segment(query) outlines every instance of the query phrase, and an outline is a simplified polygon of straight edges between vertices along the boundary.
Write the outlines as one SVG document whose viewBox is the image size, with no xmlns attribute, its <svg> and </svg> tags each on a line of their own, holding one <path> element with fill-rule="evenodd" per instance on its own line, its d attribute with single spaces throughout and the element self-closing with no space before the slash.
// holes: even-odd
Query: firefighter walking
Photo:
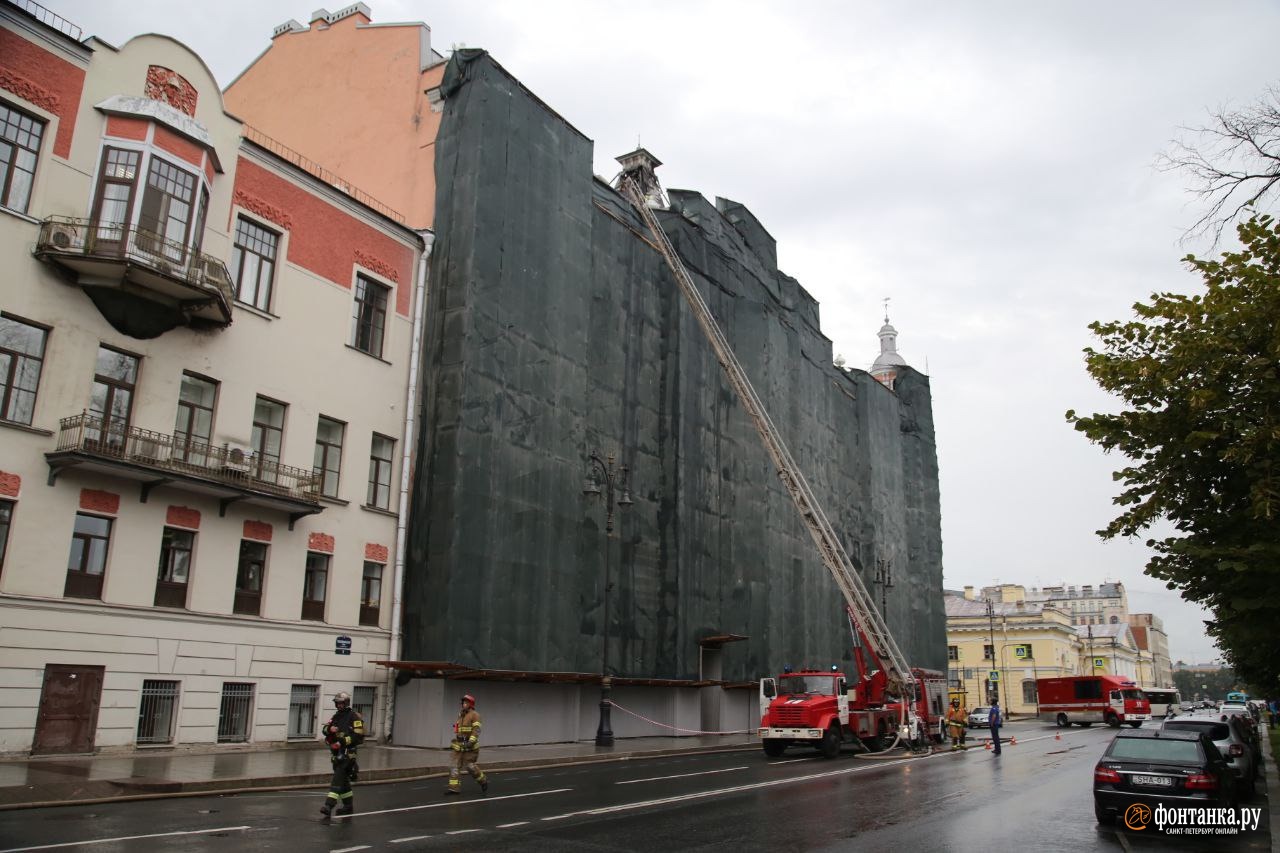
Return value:
<svg viewBox="0 0 1280 853">
<path fill-rule="evenodd" d="M 461 772 L 465 770 L 477 781 L 483 794 L 488 792 L 488 778 L 477 765 L 479 754 L 479 736 L 482 724 L 480 716 L 475 709 L 475 698 L 468 694 L 462 697 L 460 713 L 454 725 L 454 737 L 451 745 L 454 752 L 454 765 L 451 770 L 446 795 L 461 795 Z"/>
<path fill-rule="evenodd" d="M 964 748 L 967 734 L 967 725 L 968 717 L 967 710 L 963 707 L 958 699 L 954 699 L 946 715 L 946 720 L 952 743 L 952 750 Z"/>
<path fill-rule="evenodd" d="M 354 805 L 352 785 L 357 773 L 357 747 L 364 741 L 364 724 L 361 715 L 351 708 L 351 696 L 345 692 L 339 692 L 334 697 L 335 712 L 323 729 L 325 740 L 330 750 L 333 773 L 328 794 L 320 812 L 328 818 L 338 805 L 337 815 L 348 815 L 354 813 Z"/>
</svg>

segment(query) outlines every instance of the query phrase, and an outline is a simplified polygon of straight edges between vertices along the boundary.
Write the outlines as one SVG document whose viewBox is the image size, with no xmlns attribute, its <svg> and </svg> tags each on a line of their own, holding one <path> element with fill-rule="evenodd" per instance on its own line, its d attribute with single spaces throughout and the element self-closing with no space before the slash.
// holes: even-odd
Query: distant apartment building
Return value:
<svg viewBox="0 0 1280 853">
<path fill-rule="evenodd" d="M 169 37 L 143 34 L 115 48 L 38 6 L 0 4 L 0 18 L 0 251 L 6 270 L 0 290 L 0 720 L 0 752 L 79 752 L 166 744 L 190 746 L 312 740 L 333 691 L 346 689 L 380 735 L 388 682 L 374 662 L 394 655 L 393 602 L 412 393 L 410 356 L 429 236 L 406 228 L 386 209 L 226 113 L 219 88 L 201 58 Z"/>
<path fill-rule="evenodd" d="M 1165 687 L 1173 687 L 1173 667 L 1169 652 L 1168 637 L 1160 617 L 1147 613 L 1129 614 L 1128 623 L 1140 653 L 1138 663 L 1139 683 Z"/>
</svg>

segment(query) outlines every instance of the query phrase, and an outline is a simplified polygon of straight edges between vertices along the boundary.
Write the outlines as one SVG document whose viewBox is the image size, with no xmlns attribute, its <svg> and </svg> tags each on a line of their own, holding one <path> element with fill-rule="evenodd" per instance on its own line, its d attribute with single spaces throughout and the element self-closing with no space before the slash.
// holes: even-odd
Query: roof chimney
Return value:
<svg viewBox="0 0 1280 853">
<path fill-rule="evenodd" d="M 974 600 L 974 586 L 968 585 L 964 587 L 964 599 L 970 601 Z"/>
</svg>

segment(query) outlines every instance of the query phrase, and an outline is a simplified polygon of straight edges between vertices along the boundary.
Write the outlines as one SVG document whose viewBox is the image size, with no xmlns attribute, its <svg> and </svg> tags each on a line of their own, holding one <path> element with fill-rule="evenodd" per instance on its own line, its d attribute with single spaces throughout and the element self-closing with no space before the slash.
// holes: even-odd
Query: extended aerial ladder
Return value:
<svg viewBox="0 0 1280 853">
<path fill-rule="evenodd" d="M 891 683 L 896 681 L 903 693 L 902 704 L 907 709 L 911 730 L 916 730 L 916 714 L 909 693 L 914 680 L 909 663 L 894 640 L 803 474 L 794 460 L 704 299 L 661 226 L 642 189 L 630 173 L 624 173 L 619 180 L 619 189 L 637 210 L 652 234 L 655 245 L 671 271 L 749 418 L 759 434 L 783 484 L 800 514 L 829 571 L 843 594 L 852 625 L 872 646 L 870 651 L 888 671 L 883 674 Z M 654 192 L 655 179 L 650 178 L 650 194 Z"/>
</svg>

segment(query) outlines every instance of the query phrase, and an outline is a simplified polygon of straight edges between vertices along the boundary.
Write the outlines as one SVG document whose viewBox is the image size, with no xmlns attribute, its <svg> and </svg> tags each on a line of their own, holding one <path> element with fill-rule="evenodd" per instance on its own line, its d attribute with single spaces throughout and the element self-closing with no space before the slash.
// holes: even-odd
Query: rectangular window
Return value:
<svg viewBox="0 0 1280 853">
<path fill-rule="evenodd" d="M 48 330 L 3 314 L 0 318 L 0 419 L 28 425 L 32 422 L 37 391 L 42 369 Z"/>
<path fill-rule="evenodd" d="M 948 660 L 953 661 L 959 661 L 959 651 L 957 646 L 948 646 L 947 652 Z"/>
<path fill-rule="evenodd" d="M 217 739 L 218 743 L 239 743 L 248 741 L 253 707 L 254 683 L 231 683 L 223 683 L 219 712 Z"/>
<path fill-rule="evenodd" d="M 377 626 L 379 623 L 382 581 L 384 566 L 376 562 L 364 561 L 361 589 L 361 601 L 359 619 L 359 624 L 367 626 Z"/>
<path fill-rule="evenodd" d="M 120 252 L 122 246 L 127 245 L 126 236 L 131 219 L 132 205 L 142 155 L 137 151 L 104 147 L 98 187 L 95 197 L 92 218 L 96 226 L 93 236 L 92 253 L 98 254 Z"/>
<path fill-rule="evenodd" d="M 320 482 L 320 490 L 323 495 L 336 498 L 338 493 L 345 423 L 321 416 L 318 422 L 316 444 L 314 456 L 314 472 Z"/>
<path fill-rule="evenodd" d="M 301 618 L 305 620 L 324 621 L 325 602 L 330 561 L 330 555 L 312 552 L 307 553 Z"/>
<path fill-rule="evenodd" d="M 282 450 L 283 430 L 287 406 L 282 403 L 262 397 L 256 397 L 251 441 L 254 457 L 255 476 L 263 480 L 275 482 Z"/>
<path fill-rule="evenodd" d="M 0 205 L 21 212 L 27 211 L 44 128 L 43 121 L 0 102 Z"/>
<path fill-rule="evenodd" d="M 139 246 L 144 250 L 181 263 L 185 259 L 197 185 L 196 176 L 160 158 L 152 156 L 146 185 L 142 198 L 139 219 Z"/>
<path fill-rule="evenodd" d="M 315 736 L 318 725 L 316 720 L 319 687 L 313 685 L 291 685 L 287 738 L 309 738 Z"/>
<path fill-rule="evenodd" d="M 69 557 L 64 592 L 65 597 L 101 599 L 103 580 L 108 553 L 112 523 L 110 519 L 77 512 Z"/>
<path fill-rule="evenodd" d="M 8 535 L 12 522 L 12 516 L 14 504 L 12 501 L 4 500 L 0 500 L 0 570 L 4 566 Z"/>
<path fill-rule="evenodd" d="M 989 660 L 994 660 L 995 654 L 993 645 L 984 645 L 984 650 L 983 655 L 984 659 Z"/>
<path fill-rule="evenodd" d="M 136 356 L 101 345 L 98 349 L 95 378 L 92 388 L 89 409 L 93 420 L 87 431 L 91 440 L 100 441 L 104 449 L 123 450 L 130 421 L 132 401 L 136 385 L 139 361 Z"/>
<path fill-rule="evenodd" d="M 368 488 L 366 504 L 380 509 L 389 509 L 392 462 L 395 441 L 390 438 L 375 433 L 372 438 Z"/>
<path fill-rule="evenodd" d="M 165 526 L 162 536 L 162 544 L 154 602 L 156 607 L 186 608 L 188 584 L 194 547 L 195 536 L 194 532 Z"/>
<path fill-rule="evenodd" d="M 268 547 L 265 543 L 242 539 L 238 563 L 233 612 L 245 615 L 260 615 L 262 590 L 264 582 Z"/>
<path fill-rule="evenodd" d="M 176 681 L 155 680 L 144 680 L 142 689 L 136 738 L 137 744 L 164 744 L 173 742 L 180 683 Z"/>
<path fill-rule="evenodd" d="M 352 692 L 352 708 L 361 715 L 364 722 L 364 733 L 366 737 L 371 737 L 373 733 L 372 723 L 376 698 L 376 688 L 371 686 L 355 686 Z"/>
<path fill-rule="evenodd" d="M 352 335 L 351 346 L 376 357 L 382 356 L 389 288 L 357 274 L 353 312 Z"/>
<path fill-rule="evenodd" d="M 203 377 L 184 372 L 181 383 L 174 430 L 175 446 L 174 458 L 201 466 L 208 465 L 208 450 L 212 436 L 212 428 L 218 387 L 218 383 Z"/>
<path fill-rule="evenodd" d="M 241 216 L 238 220 L 232 254 L 230 274 L 236 283 L 238 300 L 264 311 L 270 311 L 279 235 Z"/>
</svg>

